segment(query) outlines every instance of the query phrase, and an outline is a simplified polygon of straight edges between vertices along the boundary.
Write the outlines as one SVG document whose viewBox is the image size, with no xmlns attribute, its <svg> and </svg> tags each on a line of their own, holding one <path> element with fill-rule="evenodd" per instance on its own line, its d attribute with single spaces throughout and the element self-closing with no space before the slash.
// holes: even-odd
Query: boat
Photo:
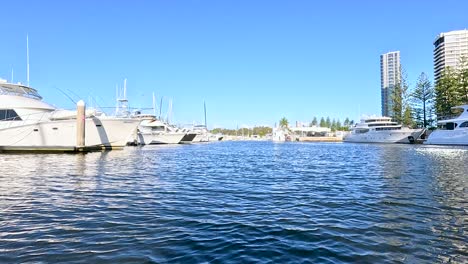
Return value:
<svg viewBox="0 0 468 264">
<path fill-rule="evenodd" d="M 424 144 L 437 145 L 468 145 L 468 105 L 462 105 L 451 108 L 453 110 L 463 110 L 460 114 L 456 116 L 447 117 L 443 117 L 437 122 L 438 128 L 432 132 L 424 143 Z"/>
<path fill-rule="evenodd" d="M 84 131 L 78 131 L 77 111 L 59 109 L 43 101 L 36 89 L 19 83 L 15 84 L 9 83 L 5 80 L 0 80 L 0 151 L 77 151 L 111 149 L 119 149 L 125 146 L 130 135 L 135 132 L 140 121 L 136 119 L 109 117 L 97 117 L 94 110 L 89 110 L 84 113 Z M 84 132 L 84 142 L 79 144 L 78 134 Z"/>
<path fill-rule="evenodd" d="M 281 127 L 274 127 L 272 133 L 272 140 L 275 142 L 281 142 L 292 141 L 293 138 L 291 134 L 288 130 L 287 128 Z"/>
<path fill-rule="evenodd" d="M 412 129 L 392 121 L 391 117 L 383 117 L 373 116 L 371 117 L 365 117 L 351 129 L 351 132 L 344 137 L 343 141 L 347 142 L 370 143 L 414 143 L 416 139 L 418 139 L 424 131 L 424 129 Z"/>
<path fill-rule="evenodd" d="M 187 133 L 181 132 L 176 128 L 160 120 L 156 119 L 156 116 L 136 116 L 136 118 L 140 118 L 142 120 L 138 128 L 138 144 L 144 145 L 153 144 L 176 144 L 180 143 Z"/>
</svg>

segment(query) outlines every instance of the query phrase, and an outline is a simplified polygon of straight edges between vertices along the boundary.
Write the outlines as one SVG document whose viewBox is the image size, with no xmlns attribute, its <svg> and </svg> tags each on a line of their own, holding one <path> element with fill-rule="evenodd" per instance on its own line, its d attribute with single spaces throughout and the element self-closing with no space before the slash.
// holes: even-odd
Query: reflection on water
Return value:
<svg viewBox="0 0 468 264">
<path fill-rule="evenodd" d="M 316 263 L 360 262 L 377 263 L 466 262 L 468 258 L 466 245 L 468 148 L 431 147 L 425 146 L 324 143 L 320 144 L 253 142 L 221 142 L 219 143 L 133 148 L 117 151 L 70 155 L 2 154 L 0 172 L 0 262 L 70 262 L 77 261 L 119 263 L 166 262 L 301 262 L 306 260 Z"/>
</svg>

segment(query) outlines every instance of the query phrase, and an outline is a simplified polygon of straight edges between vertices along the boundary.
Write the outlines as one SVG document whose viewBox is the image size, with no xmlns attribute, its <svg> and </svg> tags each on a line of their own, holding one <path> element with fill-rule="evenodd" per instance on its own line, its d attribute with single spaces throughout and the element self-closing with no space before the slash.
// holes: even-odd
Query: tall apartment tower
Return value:
<svg viewBox="0 0 468 264">
<path fill-rule="evenodd" d="M 380 55 L 381 80 L 381 112 L 382 116 L 393 116 L 392 105 L 392 95 L 395 85 L 401 80 L 400 63 L 400 51 L 394 51 Z"/>
<path fill-rule="evenodd" d="M 439 34 L 434 42 L 434 72 L 435 84 L 441 76 L 442 72 L 446 67 L 450 67 L 453 69 L 457 69 L 459 65 L 460 58 L 464 56 L 468 59 L 468 30 L 460 30 L 447 32 Z"/>
</svg>

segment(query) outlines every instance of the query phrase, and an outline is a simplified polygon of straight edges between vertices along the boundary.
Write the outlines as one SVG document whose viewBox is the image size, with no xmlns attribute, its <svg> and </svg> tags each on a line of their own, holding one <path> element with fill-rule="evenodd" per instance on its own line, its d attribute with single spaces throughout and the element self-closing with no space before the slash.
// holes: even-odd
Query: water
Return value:
<svg viewBox="0 0 468 264">
<path fill-rule="evenodd" d="M 348 262 L 369 263 L 463 263 L 468 261 L 467 244 L 468 148 L 355 144 L 243 142 L 219 142 L 219 143 L 133 148 L 117 151 L 80 155 L 60 154 L 50 155 L 0 154 L 0 263 L 48 263 L 52 262 L 71 263 L 338 263 Z"/>
</svg>

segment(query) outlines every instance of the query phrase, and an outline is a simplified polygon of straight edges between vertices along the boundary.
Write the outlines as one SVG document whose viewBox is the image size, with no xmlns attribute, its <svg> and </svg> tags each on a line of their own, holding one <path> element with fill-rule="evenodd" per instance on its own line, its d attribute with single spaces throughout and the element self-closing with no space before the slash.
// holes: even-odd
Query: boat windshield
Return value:
<svg viewBox="0 0 468 264">
<path fill-rule="evenodd" d="M 39 100 L 42 100 L 42 98 L 35 89 L 25 86 L 18 84 L 0 83 L 0 94 L 3 95 L 13 95 L 26 97 Z"/>
</svg>

